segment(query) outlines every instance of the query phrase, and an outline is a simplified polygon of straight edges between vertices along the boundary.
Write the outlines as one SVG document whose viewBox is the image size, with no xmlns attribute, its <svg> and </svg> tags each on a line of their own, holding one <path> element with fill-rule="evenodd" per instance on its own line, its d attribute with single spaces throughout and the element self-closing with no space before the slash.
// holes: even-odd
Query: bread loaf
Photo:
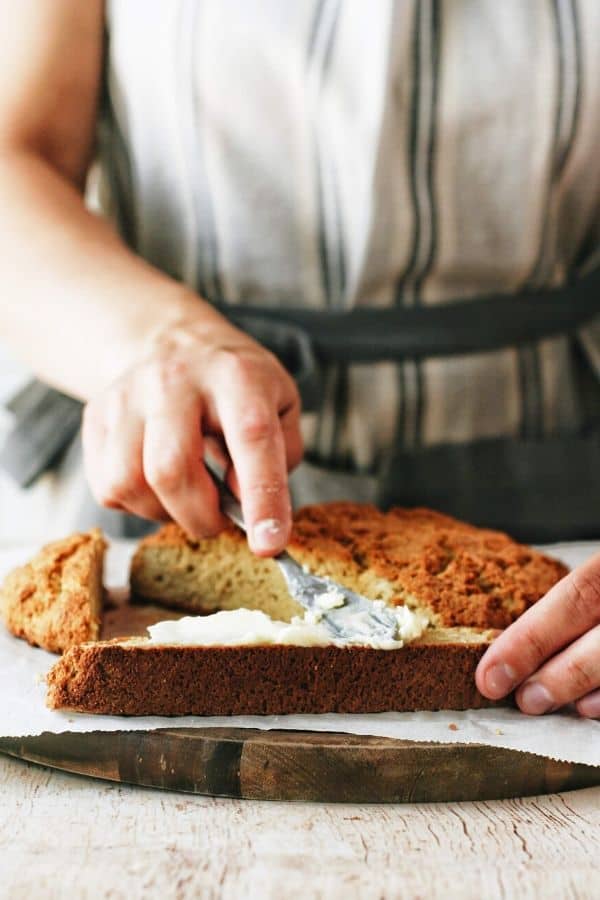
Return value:
<svg viewBox="0 0 600 900">
<path fill-rule="evenodd" d="M 408 607 L 424 612 L 434 627 L 506 628 L 568 571 L 562 563 L 516 542 L 503 533 L 475 527 L 428 509 L 393 509 L 385 514 L 372 506 L 339 502 L 305 507 L 296 513 L 289 551 L 298 562 L 371 599 Z M 251 555 L 244 534 L 232 525 L 215 538 L 198 542 L 187 537 L 179 527 L 171 523 L 141 542 L 131 564 L 131 593 L 137 598 L 201 614 L 243 606 L 260 609 L 277 619 L 288 620 L 304 611 L 290 596 L 275 561 Z"/>
</svg>

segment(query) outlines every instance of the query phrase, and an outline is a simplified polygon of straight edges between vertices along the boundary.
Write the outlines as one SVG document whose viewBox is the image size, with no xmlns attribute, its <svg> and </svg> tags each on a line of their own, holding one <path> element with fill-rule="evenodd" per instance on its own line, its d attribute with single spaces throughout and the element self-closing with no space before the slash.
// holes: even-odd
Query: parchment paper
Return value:
<svg viewBox="0 0 600 900">
<path fill-rule="evenodd" d="M 164 718 L 160 717 L 114 717 L 52 712 L 44 706 L 45 686 L 42 679 L 57 658 L 14 638 L 0 625 L 0 736 L 23 736 L 43 733 L 137 730 L 180 727 L 237 727 L 325 731 L 375 735 L 417 741 L 480 743 L 539 754 L 551 758 L 600 766 L 600 721 L 582 720 L 569 711 L 537 718 L 526 716 L 512 709 L 473 710 L 464 712 L 394 713 L 355 715 L 314 715 Z M 109 550 L 106 575 L 106 583 L 113 588 L 123 587 L 127 581 L 128 563 L 133 547 L 129 542 L 115 542 Z M 585 542 L 544 548 L 574 567 L 600 549 L 600 543 Z M 28 559 L 38 549 L 30 545 L 0 549 L 0 579 L 14 566 Z"/>
</svg>

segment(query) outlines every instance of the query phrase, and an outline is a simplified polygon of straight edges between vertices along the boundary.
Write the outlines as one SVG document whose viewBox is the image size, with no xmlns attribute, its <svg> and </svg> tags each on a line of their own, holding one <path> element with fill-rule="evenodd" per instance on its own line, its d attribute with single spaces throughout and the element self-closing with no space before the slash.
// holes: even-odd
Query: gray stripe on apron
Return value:
<svg viewBox="0 0 600 900">
<path fill-rule="evenodd" d="M 409 292 L 408 287 L 413 276 L 418 257 L 421 225 L 415 173 L 417 153 L 417 141 L 419 114 L 419 95 L 421 87 L 420 56 L 420 36 L 422 8 L 418 1 L 414 7 L 413 34 L 412 44 L 413 50 L 411 108 L 411 120 L 408 134 L 409 150 L 409 184 L 413 216 L 413 226 L 411 252 L 404 272 L 396 288 L 395 305 L 404 306 L 409 302 Z M 408 384 L 413 382 L 411 376 L 412 363 L 403 361 L 399 365 L 398 387 L 399 391 L 399 407 L 397 418 L 394 443 L 407 444 L 409 410 L 408 405 Z"/>
<path fill-rule="evenodd" d="M 215 302 L 221 301 L 223 297 L 220 273 L 219 254 L 214 202 L 203 153 L 203 128 L 198 119 L 198 106 L 194 92 L 188 89 L 189 84 L 194 84 L 193 68 L 196 61 L 195 49 L 201 5 L 197 0 L 187 0 L 182 6 L 180 28 L 182 37 L 181 45 L 184 49 L 178 62 L 181 81 L 181 95 L 189 100 L 181 109 L 180 126 L 186 152 L 187 166 L 190 176 L 188 180 L 194 199 L 192 206 L 197 218 L 195 232 L 200 236 L 195 246 L 196 264 L 191 285 L 206 299 Z"/>
<path fill-rule="evenodd" d="M 320 102 L 330 69 L 334 43 L 341 9 L 341 0 L 320 0 L 316 7 L 307 48 L 307 77 L 313 84 L 313 110 L 312 139 L 317 191 L 317 225 L 322 293 L 326 305 L 339 307 L 343 296 L 345 273 L 337 181 L 331 160 L 321 150 L 318 126 L 316 120 Z M 341 373 L 340 368 L 332 365 L 326 374 L 325 383 L 317 418 L 315 441 L 319 461 L 330 461 L 334 454 L 338 423 L 338 410 L 335 402 Z M 327 202 L 332 206 L 335 234 L 331 234 Z M 332 237 L 336 246 L 331 246 Z M 325 185 L 329 188 L 326 196 Z"/>
<path fill-rule="evenodd" d="M 415 280 L 415 297 L 417 304 L 421 304 L 424 283 L 433 266 L 437 247 L 437 226 L 434 179 L 434 172 L 436 148 L 440 57 L 441 21 L 441 9 L 440 0 L 432 0 L 429 39 L 430 97 L 429 131 L 425 163 L 425 183 L 427 187 L 428 229 L 428 248 L 422 266 Z M 422 443 L 422 420 L 425 385 L 423 367 L 421 361 L 417 361 L 417 401 L 415 413 L 415 444 L 419 447 Z"/>
<path fill-rule="evenodd" d="M 538 255 L 525 286 L 533 288 L 552 281 L 552 267 L 555 219 L 553 204 L 575 136 L 580 102 L 580 77 L 581 65 L 576 12 L 574 0 L 550 0 L 550 9 L 553 25 L 555 60 L 557 79 L 554 132 L 550 171 L 546 191 L 542 230 Z M 533 344 L 518 351 L 519 373 L 523 408 L 521 430 L 521 437 L 540 438 L 544 431 L 544 394 L 539 345 Z"/>
<path fill-rule="evenodd" d="M 410 136 L 410 187 L 414 216 L 414 232 L 410 258 L 396 291 L 396 304 L 420 306 L 423 284 L 433 264 L 436 246 L 436 228 L 433 180 L 435 149 L 440 47 L 440 0 L 427 0 L 416 5 L 414 24 L 413 50 L 414 54 L 412 106 Z M 424 382 L 421 361 L 416 359 L 402 364 L 403 372 L 398 379 L 400 406 L 394 443 L 415 447 L 421 443 L 421 432 Z M 410 384 L 413 390 L 407 391 Z"/>
</svg>

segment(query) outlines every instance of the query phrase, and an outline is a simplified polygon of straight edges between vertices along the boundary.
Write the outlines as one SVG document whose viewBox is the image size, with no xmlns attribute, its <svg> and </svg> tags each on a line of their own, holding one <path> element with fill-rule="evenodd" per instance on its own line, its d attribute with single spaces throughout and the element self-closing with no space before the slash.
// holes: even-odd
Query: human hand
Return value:
<svg viewBox="0 0 600 900">
<path fill-rule="evenodd" d="M 223 526 L 216 488 L 204 464 L 205 450 L 227 466 L 227 482 L 241 500 L 251 550 L 266 557 L 284 549 L 291 529 L 291 507 L 286 474 L 301 460 L 300 401 L 294 381 L 271 353 L 216 314 L 205 320 L 201 315 L 170 327 L 154 344 L 150 353 L 86 405 L 82 431 L 85 467 L 93 493 L 101 505 L 127 511 L 149 519 L 177 521 L 192 537 L 214 536 Z"/>
<path fill-rule="evenodd" d="M 489 699 L 500 699 L 516 687 L 516 701 L 521 711 L 534 715 L 546 713 L 573 702 L 581 716 L 600 719 L 600 554 L 567 575 L 497 638 L 479 663 L 476 674 L 477 688 Z"/>
</svg>

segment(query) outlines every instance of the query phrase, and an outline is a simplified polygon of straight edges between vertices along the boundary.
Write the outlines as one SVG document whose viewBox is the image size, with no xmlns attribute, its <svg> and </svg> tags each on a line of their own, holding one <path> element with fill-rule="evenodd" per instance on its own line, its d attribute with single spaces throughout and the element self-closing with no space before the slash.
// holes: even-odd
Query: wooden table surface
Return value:
<svg viewBox="0 0 600 900">
<path fill-rule="evenodd" d="M 415 805 L 292 804 L 242 801 L 185 795 L 99 781 L 51 770 L 0 755 L 0 897 L 15 900 L 34 898 L 186 898 L 345 898 L 487 898 L 600 898 L 600 788 L 511 801 Z"/>
</svg>

